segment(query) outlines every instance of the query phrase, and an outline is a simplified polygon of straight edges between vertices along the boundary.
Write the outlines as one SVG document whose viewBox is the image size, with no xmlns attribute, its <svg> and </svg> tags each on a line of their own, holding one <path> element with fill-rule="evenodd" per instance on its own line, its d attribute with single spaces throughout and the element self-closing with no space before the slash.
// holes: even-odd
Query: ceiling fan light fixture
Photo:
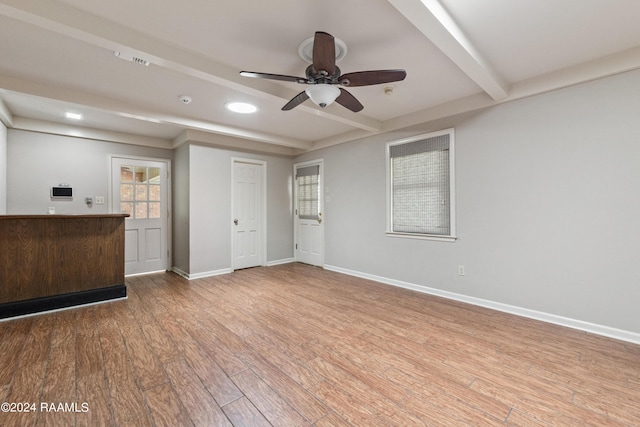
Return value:
<svg viewBox="0 0 640 427">
<path fill-rule="evenodd" d="M 258 108 L 254 105 L 249 103 L 241 102 L 230 102 L 225 105 L 228 110 L 236 113 L 245 114 L 249 114 L 257 112 Z"/>
<path fill-rule="evenodd" d="M 340 94 L 340 89 L 332 85 L 328 84 L 317 84 L 311 86 L 305 90 L 306 93 L 312 101 L 317 105 L 323 108 L 333 103 Z"/>
<path fill-rule="evenodd" d="M 316 31 L 314 37 L 304 41 L 299 48 L 300 57 L 312 63 L 305 69 L 305 77 L 249 71 L 241 71 L 240 75 L 246 77 L 265 79 L 311 85 L 306 90 L 297 94 L 282 107 L 282 111 L 289 111 L 309 99 L 317 105 L 323 108 L 335 102 L 353 112 L 360 112 L 364 107 L 352 94 L 343 88 L 337 88 L 338 85 L 352 87 L 376 85 L 400 81 L 405 79 L 407 71 L 400 69 L 391 69 L 360 71 L 342 74 L 340 68 L 336 66 L 336 62 L 346 53 L 346 45 L 328 33 L 321 31 Z M 390 95 L 393 87 L 385 92 Z"/>
</svg>

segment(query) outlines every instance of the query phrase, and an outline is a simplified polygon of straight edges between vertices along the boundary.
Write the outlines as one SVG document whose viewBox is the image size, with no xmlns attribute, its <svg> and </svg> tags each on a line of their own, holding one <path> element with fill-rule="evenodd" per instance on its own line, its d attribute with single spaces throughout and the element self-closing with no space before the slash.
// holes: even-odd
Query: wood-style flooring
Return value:
<svg viewBox="0 0 640 427">
<path fill-rule="evenodd" d="M 241 270 L 227 275 L 188 281 L 170 272 L 127 278 L 129 299 L 0 323 L 0 401 L 31 404 L 35 412 L 0 412 L 2 426 L 373 426 L 538 426 L 640 426 L 640 346 L 401 289 L 300 264 Z"/>
</svg>

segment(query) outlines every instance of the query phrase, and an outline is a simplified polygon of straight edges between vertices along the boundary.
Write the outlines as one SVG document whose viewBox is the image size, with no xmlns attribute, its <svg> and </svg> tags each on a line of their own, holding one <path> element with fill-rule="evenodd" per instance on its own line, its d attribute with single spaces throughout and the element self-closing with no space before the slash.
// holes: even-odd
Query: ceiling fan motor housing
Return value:
<svg viewBox="0 0 640 427">
<path fill-rule="evenodd" d="M 341 72 L 338 66 L 335 67 L 333 75 L 329 75 L 325 70 L 316 71 L 313 66 L 314 65 L 309 65 L 306 69 L 305 73 L 307 78 L 306 84 L 340 84 L 339 79 Z"/>
</svg>

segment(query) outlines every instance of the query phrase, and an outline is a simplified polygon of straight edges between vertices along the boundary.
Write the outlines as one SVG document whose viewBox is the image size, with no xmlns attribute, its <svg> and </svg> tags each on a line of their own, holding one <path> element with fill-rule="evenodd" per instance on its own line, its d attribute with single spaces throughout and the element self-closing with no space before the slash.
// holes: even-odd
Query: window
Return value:
<svg viewBox="0 0 640 427">
<path fill-rule="evenodd" d="M 296 178 L 298 187 L 297 191 L 298 203 L 298 215 L 300 219 L 319 219 L 319 165 L 314 165 L 312 166 L 303 167 L 296 170 Z"/>
<path fill-rule="evenodd" d="M 120 175 L 120 208 L 121 212 L 129 214 L 131 218 L 140 219 L 152 219 L 161 217 L 160 182 L 160 168 L 155 167 L 137 166 L 121 166 Z"/>
<path fill-rule="evenodd" d="M 455 240 L 454 183 L 454 137 L 453 128 L 448 130 L 422 135 L 389 143 L 387 147 L 388 181 L 388 224 L 387 235 L 420 238 L 450 241 Z"/>
</svg>

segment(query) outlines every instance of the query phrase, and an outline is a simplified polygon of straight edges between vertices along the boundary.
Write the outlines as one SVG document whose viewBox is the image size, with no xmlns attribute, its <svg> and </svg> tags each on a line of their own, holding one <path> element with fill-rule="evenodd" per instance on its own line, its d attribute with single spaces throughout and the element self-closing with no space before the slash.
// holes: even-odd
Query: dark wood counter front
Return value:
<svg viewBox="0 0 640 427">
<path fill-rule="evenodd" d="M 0 215 L 0 318 L 10 317 L 122 297 L 126 297 L 126 288 L 124 284 L 124 220 L 126 213 L 105 215 Z"/>
</svg>

